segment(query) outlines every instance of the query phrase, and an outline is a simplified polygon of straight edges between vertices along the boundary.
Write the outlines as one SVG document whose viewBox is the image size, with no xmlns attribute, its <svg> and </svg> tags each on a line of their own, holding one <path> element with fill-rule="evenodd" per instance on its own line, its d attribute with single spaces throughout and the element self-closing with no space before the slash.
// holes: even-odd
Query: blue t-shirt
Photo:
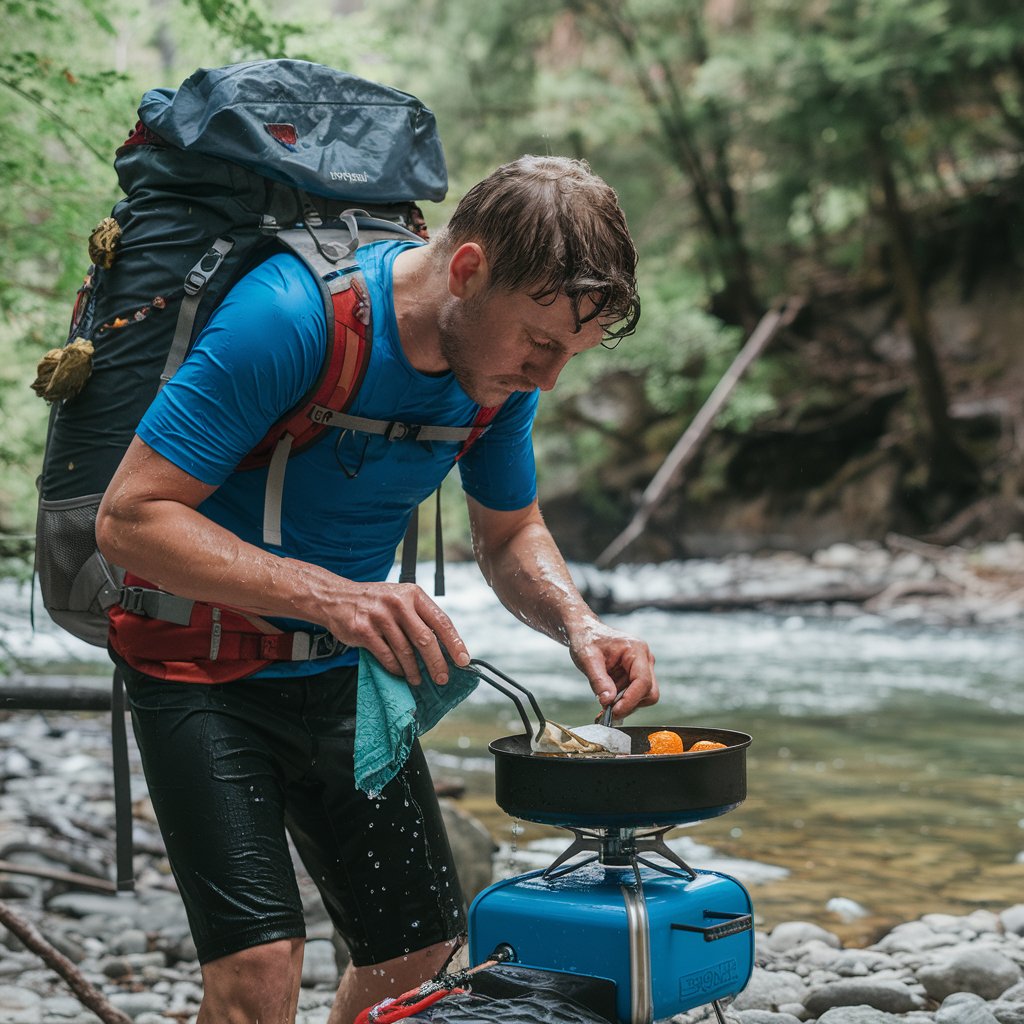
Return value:
<svg viewBox="0 0 1024 1024">
<path fill-rule="evenodd" d="M 289 459 L 284 483 L 281 547 L 263 544 L 262 531 L 266 468 L 235 472 L 236 465 L 311 388 L 322 369 L 326 342 L 325 308 L 314 276 L 296 256 L 279 253 L 245 276 L 218 307 L 175 377 L 164 387 L 138 426 L 137 434 L 153 449 L 196 479 L 219 488 L 200 506 L 200 512 L 245 541 L 278 554 L 310 562 L 357 582 L 386 580 L 413 509 L 435 490 L 452 466 L 462 443 L 389 441 L 380 436 L 330 430 L 317 443 Z M 385 241 L 359 248 L 357 256 L 369 290 L 374 319 L 370 364 L 348 413 L 371 418 L 463 427 L 472 424 L 479 408 L 463 391 L 452 374 L 428 375 L 413 368 L 401 348 L 392 300 L 392 268 L 396 255 L 411 243 Z M 535 499 L 536 483 L 531 434 L 538 393 L 512 394 L 487 431 L 459 462 L 463 490 L 487 507 L 503 511 L 523 508 Z M 327 661 L 276 663 L 259 675 L 299 675 L 355 660 L 353 652 Z M 275 619 L 293 629 L 303 625 Z"/>
</svg>

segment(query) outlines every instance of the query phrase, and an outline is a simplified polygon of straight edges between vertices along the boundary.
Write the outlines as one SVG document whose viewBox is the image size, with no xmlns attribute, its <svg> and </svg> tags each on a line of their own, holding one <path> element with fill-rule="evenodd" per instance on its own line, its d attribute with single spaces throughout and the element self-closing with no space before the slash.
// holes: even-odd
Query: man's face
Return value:
<svg viewBox="0 0 1024 1024">
<path fill-rule="evenodd" d="M 552 302 L 538 302 L 525 293 L 487 289 L 468 298 L 449 297 L 442 307 L 438 326 L 442 353 L 456 379 L 470 398 L 482 406 L 500 406 L 514 391 L 552 390 L 561 371 L 572 357 L 600 344 L 604 331 L 597 320 L 584 324 L 577 334 L 570 300 L 562 294 Z"/>
</svg>

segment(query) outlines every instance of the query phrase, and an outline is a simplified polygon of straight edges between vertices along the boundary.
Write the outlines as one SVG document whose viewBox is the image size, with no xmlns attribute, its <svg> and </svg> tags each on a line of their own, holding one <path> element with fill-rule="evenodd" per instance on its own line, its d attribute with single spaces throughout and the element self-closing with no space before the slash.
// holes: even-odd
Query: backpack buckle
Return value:
<svg viewBox="0 0 1024 1024">
<path fill-rule="evenodd" d="M 343 652 L 348 649 L 348 645 L 340 641 L 330 633 L 320 633 L 314 634 L 300 632 L 292 634 L 291 656 L 290 660 L 295 661 L 320 660 Z"/>
<path fill-rule="evenodd" d="M 146 589 L 138 586 L 125 586 L 121 588 L 119 596 L 119 603 L 123 609 L 127 612 L 139 615 L 147 615 L 144 605 Z"/>
<path fill-rule="evenodd" d="M 391 421 L 385 429 L 384 434 L 385 439 L 389 441 L 412 440 L 416 440 L 421 428 L 419 424 L 410 424 L 397 421 Z"/>
</svg>

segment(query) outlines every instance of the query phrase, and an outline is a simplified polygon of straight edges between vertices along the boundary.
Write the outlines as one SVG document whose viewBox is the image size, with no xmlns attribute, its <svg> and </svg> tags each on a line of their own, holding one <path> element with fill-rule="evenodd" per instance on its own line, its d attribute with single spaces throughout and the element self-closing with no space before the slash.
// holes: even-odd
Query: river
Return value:
<svg viewBox="0 0 1024 1024">
<path fill-rule="evenodd" d="M 793 918 L 814 921 L 835 931 L 849 943 L 868 943 L 894 924 L 930 912 L 965 913 L 980 906 L 997 910 L 1024 899 L 1024 638 L 1019 627 L 965 628 L 892 622 L 866 615 L 681 614 L 650 611 L 608 620 L 648 641 L 656 653 L 662 701 L 631 716 L 630 724 L 718 726 L 750 733 L 755 739 L 748 753 L 748 799 L 731 813 L 678 832 L 683 852 L 697 867 L 735 863 L 749 885 L 762 927 Z M 570 726 L 592 720 L 597 707 L 563 648 L 518 623 L 501 608 L 472 565 L 454 564 L 447 569 L 449 596 L 441 599 L 476 657 L 486 659 L 533 690 L 547 715 Z M 460 778 L 467 785 L 463 804 L 485 822 L 501 845 L 505 870 L 524 869 L 562 845 L 567 834 L 526 822 L 514 823 L 495 806 L 488 740 L 523 728 L 511 703 L 483 686 L 425 738 L 435 774 Z M 9 676 L 105 672 L 105 654 L 64 636 L 40 613 L 35 634 L 28 627 L 27 588 L 0 587 L 0 650 Z M 681 569 L 669 566 L 636 570 L 636 585 L 648 586 Z"/>
</svg>

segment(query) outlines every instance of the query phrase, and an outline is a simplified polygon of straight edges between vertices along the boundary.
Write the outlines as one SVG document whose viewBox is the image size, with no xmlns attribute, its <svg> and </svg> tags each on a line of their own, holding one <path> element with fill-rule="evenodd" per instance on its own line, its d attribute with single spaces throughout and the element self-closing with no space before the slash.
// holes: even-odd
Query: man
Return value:
<svg viewBox="0 0 1024 1024">
<path fill-rule="evenodd" d="M 145 416 L 100 509 L 96 534 L 107 559 L 172 594 L 327 631 L 351 649 L 321 661 L 276 663 L 244 679 L 211 686 L 177 681 L 172 661 L 153 679 L 120 657 L 147 779 L 203 967 L 204 993 L 199 1024 L 294 1021 L 305 931 L 285 834 L 286 827 L 352 954 L 329 1021 L 346 1024 L 367 1005 L 412 987 L 442 967 L 465 927 L 455 874 L 433 790 L 418 746 L 397 778 L 374 800 L 355 790 L 352 777 L 357 648 L 363 648 L 414 686 L 421 681 L 420 661 L 439 685 L 471 657 L 454 624 L 418 586 L 384 582 L 411 511 L 451 469 L 459 445 L 399 443 L 346 431 L 291 458 L 285 487 L 281 547 L 265 546 L 260 532 L 265 471 L 235 472 L 240 460 L 308 389 L 321 369 L 326 325 L 316 282 L 296 258 L 282 253 L 243 278 L 215 313 L 185 363 Z M 530 433 L 539 391 L 550 390 L 570 358 L 633 329 L 639 314 L 634 275 L 636 255 L 614 192 L 581 161 L 525 157 L 496 171 L 466 194 L 446 229 L 429 245 L 387 241 L 357 251 L 373 314 L 373 356 L 350 412 L 367 417 L 466 426 L 480 407 L 502 406 L 491 427 L 459 461 L 478 563 L 502 602 L 523 621 L 565 644 L 599 700 L 624 715 L 659 698 L 648 645 L 603 625 L 582 600 L 538 510 Z"/>
</svg>

